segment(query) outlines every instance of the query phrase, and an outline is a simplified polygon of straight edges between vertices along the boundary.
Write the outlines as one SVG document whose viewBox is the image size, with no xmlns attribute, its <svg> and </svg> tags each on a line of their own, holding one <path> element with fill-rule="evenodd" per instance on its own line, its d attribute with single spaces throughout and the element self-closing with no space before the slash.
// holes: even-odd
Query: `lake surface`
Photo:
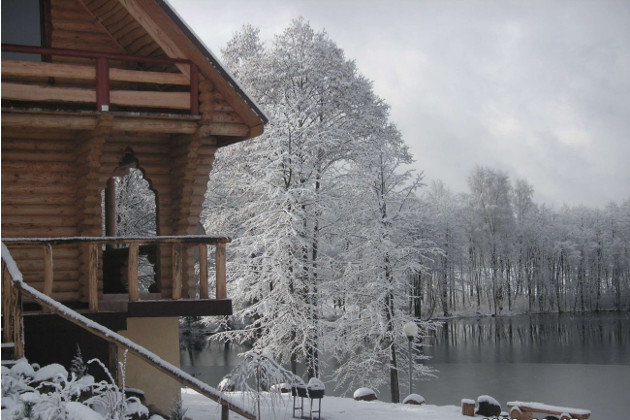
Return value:
<svg viewBox="0 0 630 420">
<path fill-rule="evenodd" d="M 623 419 L 628 415 L 626 405 L 630 394 L 630 313 L 603 313 L 586 315 L 564 314 L 547 314 L 492 318 L 487 317 L 446 320 L 443 328 L 425 341 L 425 353 L 433 358 L 427 363 L 438 370 L 438 377 L 414 382 L 412 392 L 420 394 L 431 404 L 443 405 L 450 404 L 459 405 L 461 398 L 475 399 L 480 395 L 490 395 L 499 401 L 505 411 L 507 400 L 533 401 L 592 410 L 592 420 Z M 181 351 L 181 363 L 185 371 L 214 386 L 240 362 L 238 353 L 245 351 L 245 347 L 233 345 L 226 349 L 222 343 L 202 341 Z M 403 380 L 400 384 L 402 397 L 408 393 L 408 384 Z M 380 400 L 388 401 L 388 392 L 384 388 L 379 395 Z M 327 393 L 334 395 L 331 387 Z"/>
</svg>

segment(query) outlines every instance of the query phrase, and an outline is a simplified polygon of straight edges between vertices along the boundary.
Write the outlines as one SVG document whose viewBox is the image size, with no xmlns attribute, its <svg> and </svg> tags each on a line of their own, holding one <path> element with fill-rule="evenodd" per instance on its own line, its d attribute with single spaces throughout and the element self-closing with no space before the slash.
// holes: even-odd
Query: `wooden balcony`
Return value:
<svg viewBox="0 0 630 420">
<path fill-rule="evenodd" d="M 14 105 L 61 110 L 91 110 L 100 112 L 117 111 L 179 114 L 199 116 L 199 78 L 197 66 L 189 60 L 154 57 L 146 57 L 86 51 L 2 44 L 2 52 L 25 54 L 39 58 L 44 57 L 44 62 L 2 59 L 2 101 Z M 71 58 L 79 62 L 55 62 L 54 57 Z M 165 71 L 137 70 L 142 67 L 164 69 Z"/>
<path fill-rule="evenodd" d="M 231 300 L 227 298 L 226 285 L 226 267 L 225 246 L 230 241 L 229 237 L 198 235 L 194 236 L 108 237 L 31 238 L 2 238 L 2 242 L 11 250 L 23 248 L 41 248 L 43 263 L 43 294 L 53 298 L 55 271 L 54 254 L 57 247 L 79 246 L 87 256 L 86 273 L 79 273 L 80 277 L 87 278 L 87 298 L 83 305 L 85 311 L 93 313 L 102 312 L 122 312 L 131 317 L 153 317 L 207 315 L 230 315 L 232 311 Z M 170 294 L 141 292 L 138 280 L 138 265 L 140 250 L 149 247 L 171 250 L 169 273 L 165 273 L 159 266 L 166 258 L 156 258 L 156 272 L 161 273 L 162 282 L 170 281 Z M 117 293 L 111 294 L 103 293 L 103 283 L 107 281 L 101 271 L 105 263 L 104 258 L 109 249 L 123 250 L 126 257 L 126 294 Z M 199 256 L 199 288 L 188 293 L 199 297 L 183 299 L 182 294 L 183 284 L 194 284 L 183 269 L 183 257 L 185 249 L 196 248 Z M 214 247 L 214 260 L 215 288 L 214 297 L 210 296 L 208 284 L 208 246 Z"/>
</svg>

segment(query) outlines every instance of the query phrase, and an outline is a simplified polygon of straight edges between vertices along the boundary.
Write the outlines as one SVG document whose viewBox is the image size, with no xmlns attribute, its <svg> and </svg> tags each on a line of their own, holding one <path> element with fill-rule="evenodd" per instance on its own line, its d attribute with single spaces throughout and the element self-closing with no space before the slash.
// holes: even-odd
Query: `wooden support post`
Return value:
<svg viewBox="0 0 630 420">
<path fill-rule="evenodd" d="M 199 244 L 198 250 L 199 260 L 199 269 L 200 273 L 199 280 L 199 289 L 200 299 L 208 299 L 209 297 L 208 287 L 207 264 L 207 244 Z"/>
<path fill-rule="evenodd" d="M 191 62 L 190 65 L 190 109 L 192 115 L 199 115 L 199 73 L 198 68 L 195 64 Z"/>
<path fill-rule="evenodd" d="M 172 247 L 172 299 L 176 300 L 181 298 L 182 286 L 182 247 L 181 243 L 174 243 Z"/>
<path fill-rule="evenodd" d="M 52 297 L 53 291 L 53 255 L 52 246 L 49 244 L 43 244 L 44 258 L 44 286 L 43 291 L 46 296 Z"/>
<path fill-rule="evenodd" d="M 2 334 L 2 342 L 10 342 L 12 338 L 10 331 L 11 324 L 10 321 L 11 311 L 10 313 L 12 293 L 11 281 L 10 274 L 3 261 L 2 264 Z"/>
<path fill-rule="evenodd" d="M 97 57 L 96 62 L 96 95 L 97 111 L 101 112 L 105 112 L 109 111 L 110 100 L 109 81 L 109 63 L 107 57 Z"/>
<path fill-rule="evenodd" d="M 127 273 L 129 300 L 131 302 L 135 302 L 139 300 L 138 270 L 138 253 L 139 247 L 137 242 L 131 242 L 129 246 L 128 265 L 127 269 Z"/>
<path fill-rule="evenodd" d="M 226 265 L 225 244 L 221 242 L 216 243 L 215 256 L 215 263 L 216 285 L 216 299 L 227 299 L 226 286 Z"/>
<path fill-rule="evenodd" d="M 119 375 L 118 374 L 119 370 L 118 361 L 118 346 L 113 342 L 108 342 L 108 367 L 109 371 L 117 385 L 119 383 L 118 379 Z"/>
<path fill-rule="evenodd" d="M 49 244 L 43 244 L 44 264 L 44 280 L 43 293 L 51 298 L 53 295 L 53 282 L 54 278 L 53 273 L 53 255 L 52 246 Z M 43 312 L 49 312 L 47 309 L 43 308 Z"/>
<path fill-rule="evenodd" d="M 222 405 L 221 420 L 229 420 L 229 409 L 226 405 Z"/>
<path fill-rule="evenodd" d="M 13 332 L 11 341 L 14 343 L 14 355 L 15 361 L 24 357 L 24 346 L 23 323 L 22 303 L 21 298 L 21 293 L 19 289 L 13 286 L 10 290 L 12 296 L 11 305 L 12 332 Z"/>
<path fill-rule="evenodd" d="M 93 312 L 98 312 L 98 243 L 90 243 L 88 246 L 88 292 L 88 296 L 89 310 Z"/>
</svg>

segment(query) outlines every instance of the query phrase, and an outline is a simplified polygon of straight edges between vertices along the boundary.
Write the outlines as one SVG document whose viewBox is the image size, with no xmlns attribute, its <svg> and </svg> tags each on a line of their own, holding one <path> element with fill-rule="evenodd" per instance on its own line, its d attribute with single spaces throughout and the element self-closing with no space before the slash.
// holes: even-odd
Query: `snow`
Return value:
<svg viewBox="0 0 630 420">
<path fill-rule="evenodd" d="M 369 388 L 363 387 L 359 388 L 354 392 L 353 397 L 354 399 L 361 398 L 371 395 L 376 395 L 375 391 Z"/>
<path fill-rule="evenodd" d="M 85 405 L 78 402 L 69 401 L 71 402 L 67 402 L 65 406 L 67 415 L 66 420 L 103 420 L 103 417 L 99 414 Z"/>
<path fill-rule="evenodd" d="M 418 394 L 410 394 L 403 400 L 403 404 L 415 403 L 416 404 L 424 404 L 425 402 L 425 398 Z"/>
<path fill-rule="evenodd" d="M 9 372 L 10 372 L 11 376 L 18 378 L 19 376 L 32 378 L 35 376 L 35 372 L 32 366 L 28 362 L 25 358 L 23 358 L 18 360 L 14 366 L 10 368 Z M 4 368 L 3 373 L 4 375 Z"/>
<path fill-rule="evenodd" d="M 325 386 L 323 382 L 317 378 L 311 378 L 308 383 L 307 388 L 310 390 L 325 390 Z"/>
<path fill-rule="evenodd" d="M 56 363 L 54 363 L 43 367 L 37 371 L 33 377 L 34 382 L 50 381 L 54 381 L 57 379 L 61 379 L 66 380 L 68 377 L 68 372 L 64 367 Z"/>
<path fill-rule="evenodd" d="M 396 418 L 396 420 L 469 420 L 472 418 L 462 415 L 460 406 L 450 405 L 446 406 L 397 404 L 375 401 L 370 402 L 358 401 L 349 398 L 331 397 L 325 397 L 322 401 L 322 418 L 329 420 L 346 420 L 351 419 L 372 420 L 380 420 L 390 418 Z M 190 389 L 186 388 L 182 390 L 183 406 L 187 409 L 186 416 L 194 420 L 219 420 L 221 416 L 221 410 L 219 405 Z M 261 419 L 288 420 L 292 419 L 292 396 L 284 395 L 279 398 L 276 396 L 263 399 Z M 238 420 L 243 418 L 230 412 L 230 420 Z M 239 393 L 231 393 L 236 397 Z"/>
<path fill-rule="evenodd" d="M 500 403 L 494 398 L 490 396 L 486 395 L 482 395 L 477 398 L 478 403 L 480 403 L 484 402 L 498 406 L 500 406 Z"/>
<path fill-rule="evenodd" d="M 461 402 L 462 406 L 464 404 L 475 404 L 475 400 L 471 399 L 462 399 Z"/>
<path fill-rule="evenodd" d="M 515 401 L 511 401 L 506 404 L 511 407 L 516 406 L 525 406 L 529 407 L 534 411 L 540 410 L 543 411 L 552 411 L 563 412 L 578 415 L 590 415 L 591 411 L 590 410 L 575 408 L 557 406 L 536 402 L 527 402 Z"/>
</svg>

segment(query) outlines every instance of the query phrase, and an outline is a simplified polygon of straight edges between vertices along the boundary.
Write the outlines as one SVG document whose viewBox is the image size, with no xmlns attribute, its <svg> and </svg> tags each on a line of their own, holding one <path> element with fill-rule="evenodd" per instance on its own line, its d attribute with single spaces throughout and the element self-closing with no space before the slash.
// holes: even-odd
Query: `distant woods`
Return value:
<svg viewBox="0 0 630 420">
<path fill-rule="evenodd" d="M 443 250 L 430 265 L 431 270 L 416 277 L 418 294 L 427 306 L 426 310 L 441 315 L 449 315 L 472 310 L 495 314 L 530 312 L 575 312 L 613 310 L 628 310 L 630 306 L 630 199 L 620 205 L 611 202 L 605 209 L 566 207 L 556 210 L 532 202 L 533 187 L 523 180 L 511 181 L 504 172 L 478 166 L 468 177 L 470 193 L 458 195 L 452 193 L 441 183 L 432 184 L 421 193 L 420 199 L 424 206 L 429 238 Z"/>
</svg>

